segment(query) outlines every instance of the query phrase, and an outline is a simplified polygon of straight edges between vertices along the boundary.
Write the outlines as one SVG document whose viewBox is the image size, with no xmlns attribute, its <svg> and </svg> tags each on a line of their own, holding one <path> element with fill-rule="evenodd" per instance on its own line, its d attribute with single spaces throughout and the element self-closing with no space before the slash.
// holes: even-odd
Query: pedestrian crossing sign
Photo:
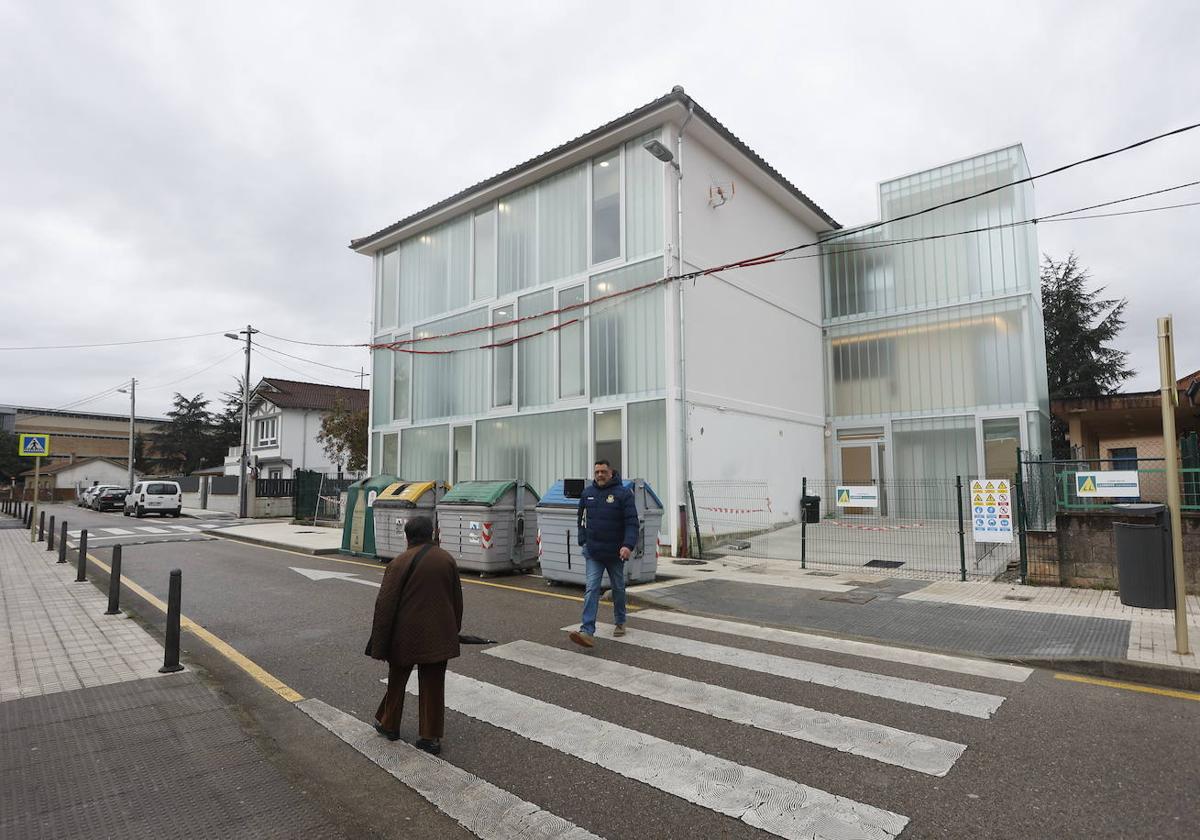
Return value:
<svg viewBox="0 0 1200 840">
<path fill-rule="evenodd" d="M 45 457 L 49 455 L 50 447 L 50 436 L 46 434 L 19 434 L 19 455 L 26 457 Z"/>
</svg>

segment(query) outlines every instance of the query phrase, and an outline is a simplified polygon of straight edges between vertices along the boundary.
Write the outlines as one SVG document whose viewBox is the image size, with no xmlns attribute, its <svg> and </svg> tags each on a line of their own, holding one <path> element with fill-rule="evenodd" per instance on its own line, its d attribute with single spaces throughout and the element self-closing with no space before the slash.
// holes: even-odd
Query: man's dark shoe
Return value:
<svg viewBox="0 0 1200 840">
<path fill-rule="evenodd" d="M 395 741 L 399 739 L 400 735 L 399 731 L 390 731 L 386 729 L 377 722 L 376 721 L 373 725 L 376 731 L 381 735 L 385 736 L 391 741 Z"/>
<path fill-rule="evenodd" d="M 625 624 L 618 624 L 614 626 L 614 631 L 613 633 L 614 637 L 623 637 L 626 633 Z"/>
<path fill-rule="evenodd" d="M 594 640 L 592 634 L 586 632 L 582 630 L 578 630 L 569 632 L 570 640 L 580 646 L 586 648 L 594 648 Z"/>
<path fill-rule="evenodd" d="M 414 743 L 415 747 L 432 755 L 439 755 L 441 751 L 440 739 L 428 739 L 420 738 Z"/>
</svg>

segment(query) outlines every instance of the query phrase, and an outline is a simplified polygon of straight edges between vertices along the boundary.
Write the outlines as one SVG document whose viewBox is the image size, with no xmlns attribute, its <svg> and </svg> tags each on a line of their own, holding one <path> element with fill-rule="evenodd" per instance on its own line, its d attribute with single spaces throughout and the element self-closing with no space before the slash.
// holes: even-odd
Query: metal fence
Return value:
<svg viewBox="0 0 1200 840">
<path fill-rule="evenodd" d="M 239 495 L 239 476 L 211 476 L 210 481 L 209 492 L 214 495 Z"/>
<path fill-rule="evenodd" d="M 357 479 L 341 479 L 331 478 L 314 471 L 296 471 L 291 486 L 293 502 L 293 516 L 299 520 L 335 522 L 342 521 L 341 494 L 351 486 Z"/>
<path fill-rule="evenodd" d="M 255 480 L 255 497 L 260 498 L 285 498 L 293 496 L 293 479 L 269 478 L 260 478 Z"/>
<path fill-rule="evenodd" d="M 776 516 L 766 482 L 693 482 L 690 503 L 693 533 L 707 553 L 795 561 L 805 568 L 847 571 L 857 569 L 886 571 L 891 575 L 926 579 L 991 580 L 1015 566 L 1020 556 L 1015 530 L 1010 543 L 975 542 L 972 526 L 970 484 L 973 477 L 909 481 L 886 481 L 875 485 L 878 496 L 876 507 L 858 507 L 838 502 L 837 483 L 804 479 L 805 494 L 817 508 L 815 522 Z"/>
</svg>

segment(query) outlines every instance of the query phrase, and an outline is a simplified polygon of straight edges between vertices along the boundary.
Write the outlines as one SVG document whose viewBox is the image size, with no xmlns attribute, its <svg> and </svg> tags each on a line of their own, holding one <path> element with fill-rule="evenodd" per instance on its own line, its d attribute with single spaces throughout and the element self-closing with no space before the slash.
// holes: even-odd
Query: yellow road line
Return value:
<svg viewBox="0 0 1200 840">
<path fill-rule="evenodd" d="M 1056 679 L 1150 694 L 1200 702 L 1200 693 L 1172 689 L 1160 688 L 1107 679 L 1068 674 L 1055 673 Z"/>
<path fill-rule="evenodd" d="M 204 641 L 244 671 L 257 682 L 289 702 L 297 702 L 304 699 L 300 694 L 208 630 L 191 620 L 181 615 L 180 626 Z M 168 608 L 163 601 L 136 583 L 122 576 L 121 584 L 140 596 L 165 614 Z M 111 567 L 89 553 L 86 558 L 111 574 Z"/>
</svg>

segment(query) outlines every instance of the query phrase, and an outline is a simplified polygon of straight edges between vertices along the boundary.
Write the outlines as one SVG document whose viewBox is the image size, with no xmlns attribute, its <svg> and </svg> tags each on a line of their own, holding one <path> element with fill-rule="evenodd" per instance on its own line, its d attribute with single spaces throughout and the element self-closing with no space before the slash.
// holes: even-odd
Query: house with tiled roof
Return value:
<svg viewBox="0 0 1200 840">
<path fill-rule="evenodd" d="M 345 474 L 344 465 L 332 463 L 317 438 L 323 418 L 340 403 L 352 411 L 367 411 L 369 396 L 368 390 L 266 377 L 255 386 L 250 400 L 248 436 L 251 474 L 261 478 L 292 478 L 296 470 L 310 470 L 333 476 Z M 225 459 L 224 470 L 226 475 L 239 475 L 240 447 L 232 447 Z"/>
</svg>

